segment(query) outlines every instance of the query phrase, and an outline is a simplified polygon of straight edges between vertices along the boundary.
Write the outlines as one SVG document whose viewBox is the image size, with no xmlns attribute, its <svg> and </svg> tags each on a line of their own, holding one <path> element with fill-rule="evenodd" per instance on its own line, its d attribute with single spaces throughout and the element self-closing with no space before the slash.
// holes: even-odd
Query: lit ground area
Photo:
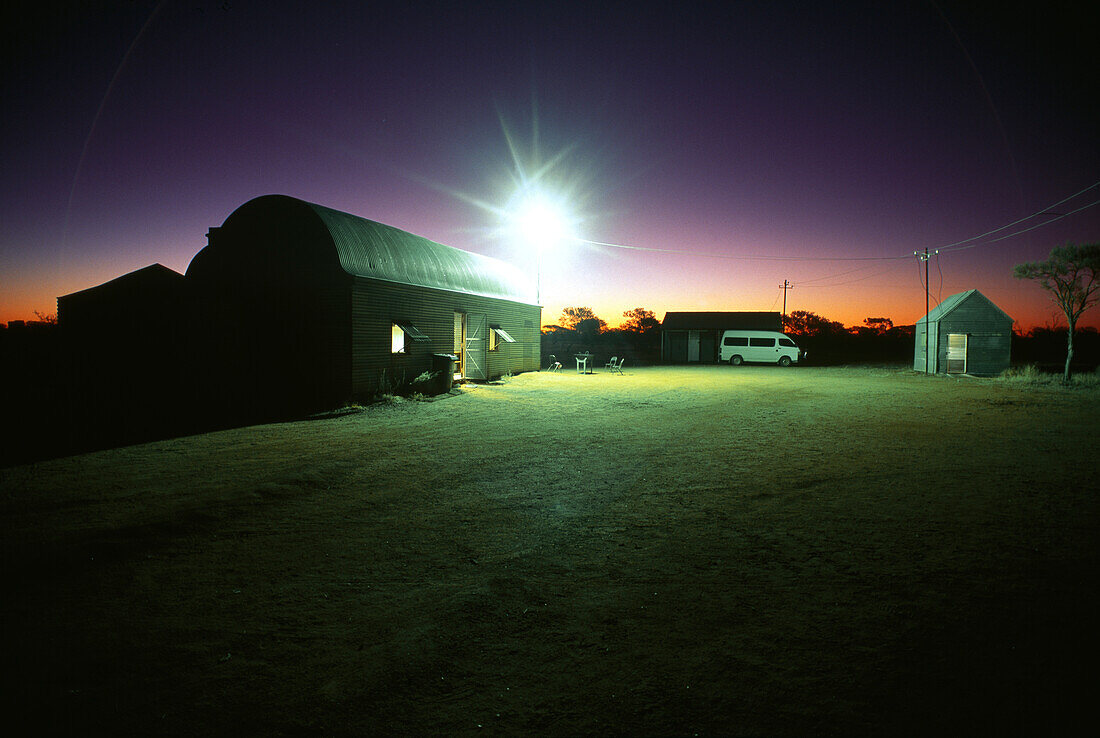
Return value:
<svg viewBox="0 0 1100 738">
<path fill-rule="evenodd" d="M 992 380 L 928 378 L 900 369 L 717 367 L 632 369 L 624 375 L 528 374 L 440 401 L 378 405 L 351 416 L 226 431 L 0 470 L 4 576 L 5 717 L 38 733 L 175 735 L 542 734 L 1083 734 L 1095 683 L 1098 557 L 1097 444 L 1100 392 L 1020 388 Z"/>
</svg>

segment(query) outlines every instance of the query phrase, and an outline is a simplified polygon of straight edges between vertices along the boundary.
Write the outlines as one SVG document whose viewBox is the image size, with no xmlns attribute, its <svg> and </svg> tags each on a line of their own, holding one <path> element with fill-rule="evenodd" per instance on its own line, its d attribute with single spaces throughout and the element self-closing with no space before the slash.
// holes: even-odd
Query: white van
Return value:
<svg viewBox="0 0 1100 738">
<path fill-rule="evenodd" d="M 735 367 L 745 362 L 759 362 L 776 363 L 785 367 L 797 362 L 806 356 L 791 338 L 782 333 L 770 331 L 746 330 L 728 330 L 723 332 L 719 357 L 722 362 L 728 362 Z"/>
</svg>

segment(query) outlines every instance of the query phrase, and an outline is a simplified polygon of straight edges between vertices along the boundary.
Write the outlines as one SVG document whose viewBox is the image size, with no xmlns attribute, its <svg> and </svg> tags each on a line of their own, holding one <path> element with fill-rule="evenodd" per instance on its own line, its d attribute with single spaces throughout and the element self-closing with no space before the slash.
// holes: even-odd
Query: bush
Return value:
<svg viewBox="0 0 1100 738">
<path fill-rule="evenodd" d="M 1063 385 L 1061 372 L 1044 372 L 1036 364 L 1028 364 L 1007 369 L 998 376 L 999 381 L 1023 386 L 1042 387 L 1051 387 L 1059 385 Z M 1095 372 L 1081 372 L 1073 375 L 1068 386 L 1076 388 L 1091 389 L 1100 388 L 1100 375 Z"/>
</svg>

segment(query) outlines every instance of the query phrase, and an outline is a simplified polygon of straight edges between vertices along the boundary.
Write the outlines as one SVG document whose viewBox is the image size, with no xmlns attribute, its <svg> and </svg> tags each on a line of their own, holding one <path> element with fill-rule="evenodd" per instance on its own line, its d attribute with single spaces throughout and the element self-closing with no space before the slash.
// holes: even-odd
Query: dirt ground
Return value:
<svg viewBox="0 0 1100 738">
<path fill-rule="evenodd" d="M 223 431 L 0 470 L 6 721 L 40 734 L 183 735 L 542 734 L 720 735 L 791 734 L 1083 734 L 1092 717 L 1098 637 L 1098 392 L 1013 386 L 996 380 L 926 377 L 898 368 L 708 367 L 626 369 L 625 376 L 531 373 L 436 401 L 374 405 L 355 415 Z"/>
</svg>

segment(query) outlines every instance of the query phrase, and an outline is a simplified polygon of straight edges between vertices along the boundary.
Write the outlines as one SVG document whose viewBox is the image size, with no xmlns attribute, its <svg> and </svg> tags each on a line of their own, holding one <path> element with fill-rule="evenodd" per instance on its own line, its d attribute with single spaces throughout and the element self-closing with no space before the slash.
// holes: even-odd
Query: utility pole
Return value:
<svg viewBox="0 0 1100 738">
<path fill-rule="evenodd" d="M 783 314 L 782 321 L 785 329 L 786 307 L 787 291 L 793 288 L 793 284 L 789 283 L 789 281 L 785 279 L 783 285 L 778 286 L 783 290 Z"/>
<path fill-rule="evenodd" d="M 925 372 L 930 373 L 929 355 L 930 349 L 930 339 L 928 331 L 929 295 L 930 295 L 929 274 L 929 261 L 930 255 L 926 246 L 922 252 L 914 251 L 914 255 L 924 262 L 925 272 L 924 283 L 926 290 L 925 323 L 925 336 L 926 351 Z M 938 250 L 933 252 L 933 255 L 938 255 Z"/>
</svg>

